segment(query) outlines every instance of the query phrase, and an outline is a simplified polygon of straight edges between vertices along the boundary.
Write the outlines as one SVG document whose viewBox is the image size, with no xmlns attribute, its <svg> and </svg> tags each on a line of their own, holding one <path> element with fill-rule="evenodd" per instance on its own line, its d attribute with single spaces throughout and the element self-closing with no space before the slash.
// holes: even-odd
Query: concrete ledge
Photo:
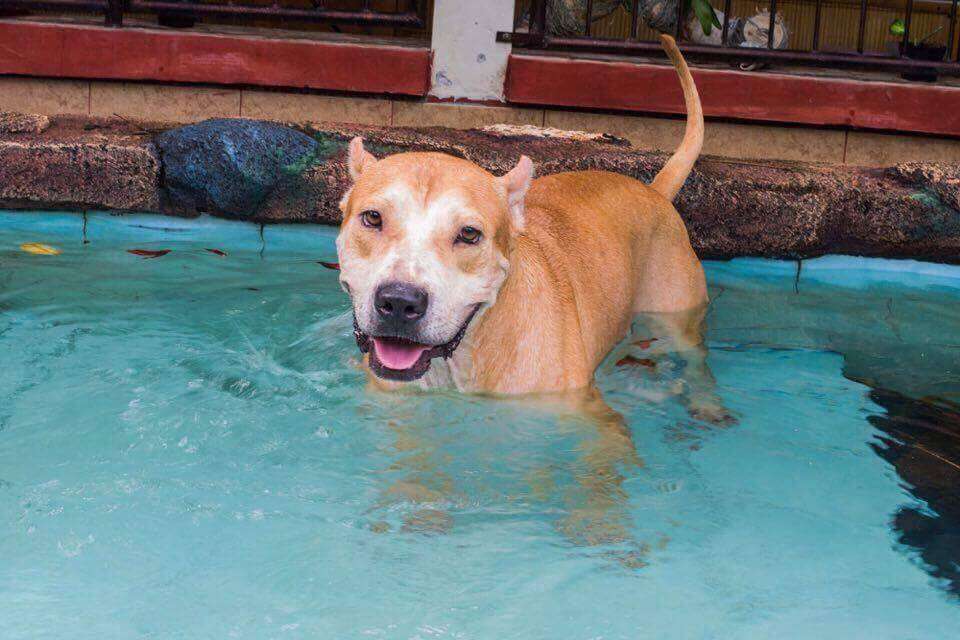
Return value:
<svg viewBox="0 0 960 640">
<path fill-rule="evenodd" d="M 130 121 L 53 117 L 42 133 L 0 133 L 0 207 L 42 209 L 119 209 L 190 215 L 204 213 L 264 223 L 285 222 L 338 223 L 338 202 L 348 183 L 343 152 L 351 136 L 364 135 L 371 150 L 378 155 L 410 150 L 438 151 L 464 157 L 497 174 L 508 170 L 522 153 L 532 157 L 540 175 L 570 170 L 594 169 L 614 171 L 648 182 L 662 166 L 667 154 L 635 150 L 626 140 L 611 137 L 557 136 L 529 126 L 483 130 L 423 129 L 337 124 L 285 128 L 255 121 L 225 120 L 177 128 Z M 836 253 L 960 263 L 960 166 L 916 163 L 876 169 L 820 164 L 734 161 L 709 156 L 702 158 L 676 201 L 697 250 L 703 258 L 761 257 L 804 258 Z M 263 152 L 280 139 L 287 141 L 283 153 Z M 197 161 L 191 158 L 218 158 L 194 171 Z M 164 152 L 159 158 L 156 143 L 160 133 Z M 235 151 L 220 154 L 221 146 Z"/>
<path fill-rule="evenodd" d="M 160 162 L 148 132 L 123 123 L 65 117 L 37 120 L 18 118 L 6 114 L 5 118 L 20 123 L 21 127 L 0 127 L 0 205 L 9 208 L 85 209 L 92 208 L 130 210 L 159 210 Z"/>
</svg>

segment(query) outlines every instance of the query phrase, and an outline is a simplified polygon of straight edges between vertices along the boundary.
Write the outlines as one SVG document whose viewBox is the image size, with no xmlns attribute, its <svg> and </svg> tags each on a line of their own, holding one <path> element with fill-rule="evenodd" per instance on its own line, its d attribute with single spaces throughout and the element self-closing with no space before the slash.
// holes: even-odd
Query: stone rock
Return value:
<svg viewBox="0 0 960 640">
<path fill-rule="evenodd" d="M 960 264 L 960 167 L 933 164 L 903 165 L 888 170 L 802 163 L 740 161 L 703 156 L 674 203 L 685 220 L 695 249 L 702 257 L 722 259 L 743 256 L 802 258 L 832 253 L 925 259 Z M 524 131 L 519 135 L 504 135 L 504 131 L 396 128 L 326 125 L 323 130 L 307 129 L 312 136 L 332 136 L 343 147 L 352 136 L 363 135 L 369 150 L 376 155 L 405 151 L 439 151 L 465 158 L 498 175 L 510 170 L 522 153 L 532 157 L 538 175 L 583 169 L 609 170 L 649 182 L 664 164 L 668 154 L 634 150 L 613 139 L 584 140 L 542 135 L 540 131 Z M 302 174 L 299 187 L 303 196 L 291 210 L 310 213 L 292 219 L 338 222 L 337 202 L 349 185 L 341 151 Z M 267 220 L 284 220 L 284 207 L 275 206 Z"/>
<path fill-rule="evenodd" d="M 0 140 L 0 206 L 11 208 L 76 209 L 111 209 L 133 211 L 155 211 L 159 208 L 158 191 L 160 165 L 155 148 L 148 143 L 114 144 L 93 141 L 56 143 L 32 140 L 24 141 Z"/>
<path fill-rule="evenodd" d="M 468 159 L 498 176 L 512 168 L 521 154 L 532 157 L 538 175 L 587 169 L 615 171 L 648 183 L 664 164 L 668 154 L 635 150 L 617 138 L 559 134 L 535 128 L 496 127 L 489 130 L 414 129 L 333 124 L 295 129 L 269 123 L 239 120 L 213 121 L 166 131 L 135 122 L 55 116 L 41 133 L 0 133 L 0 207 L 144 210 L 194 216 L 198 211 L 261 222 L 340 222 L 339 201 L 350 185 L 344 152 L 351 137 L 363 135 L 368 150 L 377 156 L 406 151 L 437 151 Z M 904 164 L 884 169 L 702 157 L 675 202 L 701 258 L 755 256 L 798 259 L 832 253 L 922 259 L 960 264 L 960 167 L 954 165 Z M 162 155 L 148 141 L 157 133 Z"/>
<path fill-rule="evenodd" d="M 194 215 L 206 213 L 234 218 L 256 219 L 261 204 L 271 193 L 279 182 L 290 176 L 297 176 L 312 165 L 321 149 L 313 139 L 294 129 L 270 122 L 240 119 L 217 119 L 171 129 L 157 136 L 156 142 L 164 168 L 162 211 L 179 215 Z"/>
<path fill-rule="evenodd" d="M 300 174 L 279 181 L 276 190 L 267 197 L 253 219 L 264 222 L 318 222 L 337 225 L 340 219 L 339 202 L 349 185 L 349 175 L 345 164 L 347 143 L 355 136 L 363 136 L 368 150 L 378 157 L 405 151 L 442 152 L 465 158 L 498 175 L 511 169 L 522 154 L 530 155 L 538 164 L 538 173 L 544 174 L 581 168 L 613 168 L 618 166 L 617 159 L 631 166 L 640 159 L 625 140 L 602 134 L 582 134 L 530 127 L 510 128 L 501 126 L 480 130 L 390 128 L 327 123 L 322 130 L 306 125 L 301 129 L 318 142 L 325 152 L 317 155 L 317 162 Z"/>
<path fill-rule="evenodd" d="M 22 114 L 10 112 L 0 112 L 0 134 L 32 133 L 39 134 L 48 128 L 50 124 L 50 120 L 47 116 L 32 114 Z"/>
<path fill-rule="evenodd" d="M 919 193 L 923 193 L 939 201 L 943 206 L 956 210 L 960 210 L 960 165 L 927 164 L 921 163 L 904 163 L 891 168 L 888 172 L 890 176 L 900 180 L 917 188 Z"/>
<path fill-rule="evenodd" d="M 312 161 L 299 172 L 288 172 L 277 182 L 274 189 L 263 201 L 253 219 L 262 222 L 300 222 L 338 224 L 340 219 L 339 202 L 349 183 L 349 174 L 345 162 L 347 145 L 352 136 L 346 133 L 312 130 L 311 135 L 317 145 Z"/>
</svg>

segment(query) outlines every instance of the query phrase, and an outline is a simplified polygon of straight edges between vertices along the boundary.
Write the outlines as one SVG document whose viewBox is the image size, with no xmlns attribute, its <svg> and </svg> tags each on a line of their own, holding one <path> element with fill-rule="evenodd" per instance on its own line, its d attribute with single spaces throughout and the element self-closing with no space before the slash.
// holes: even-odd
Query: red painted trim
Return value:
<svg viewBox="0 0 960 640">
<path fill-rule="evenodd" d="M 429 88 L 430 51 L 425 48 L 211 34 L 191 32 L 67 25 L 0 19 L 0 73 L 70 78 L 139 80 L 321 89 L 327 90 L 424 96 Z"/>
<path fill-rule="evenodd" d="M 898 131 L 960 136 L 960 88 L 918 83 L 873 82 L 760 72 L 695 69 L 693 73 L 701 98 L 705 115 L 713 117 L 825 126 L 845 126 L 864 129 Z M 508 101 L 516 103 L 659 113 L 684 113 L 683 97 L 675 72 L 668 66 L 514 54 L 510 56 L 505 90 Z"/>
</svg>

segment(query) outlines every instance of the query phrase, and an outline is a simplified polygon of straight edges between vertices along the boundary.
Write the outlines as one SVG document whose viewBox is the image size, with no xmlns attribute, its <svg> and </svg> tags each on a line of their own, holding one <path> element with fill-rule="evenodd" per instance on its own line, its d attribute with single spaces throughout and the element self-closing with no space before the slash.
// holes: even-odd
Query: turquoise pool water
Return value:
<svg viewBox="0 0 960 640">
<path fill-rule="evenodd" d="M 707 264 L 713 302 L 709 318 L 710 358 L 720 397 L 739 422 L 723 429 L 690 420 L 674 392 L 679 380 L 668 359 L 654 368 L 605 366 L 598 381 L 609 403 L 627 418 L 640 465 L 621 465 L 598 480 L 596 429 L 524 404 L 442 393 L 385 396 L 367 393 L 352 337 L 348 303 L 331 272 L 315 263 L 334 257 L 334 230 L 175 220 L 146 216 L 0 213 L 0 639 L 52 638 L 545 638 L 944 638 L 960 626 L 960 268 L 831 257 L 795 263 L 748 260 Z M 60 256 L 30 255 L 18 247 L 30 241 L 61 248 Z M 127 249 L 172 250 L 160 258 L 142 259 Z"/>
</svg>

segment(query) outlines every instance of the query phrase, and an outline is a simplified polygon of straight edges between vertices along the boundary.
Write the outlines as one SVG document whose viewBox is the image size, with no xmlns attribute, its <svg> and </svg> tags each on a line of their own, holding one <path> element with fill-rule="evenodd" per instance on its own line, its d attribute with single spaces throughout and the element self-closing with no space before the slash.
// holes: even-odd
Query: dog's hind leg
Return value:
<svg viewBox="0 0 960 640">
<path fill-rule="evenodd" d="M 658 338 L 650 352 L 674 356 L 681 361 L 680 377 L 684 386 L 680 398 L 692 417 L 719 426 L 726 426 L 734 423 L 735 419 L 725 407 L 716 392 L 716 382 L 707 362 L 708 353 L 703 334 L 706 304 L 684 311 L 644 314 L 653 335 Z"/>
</svg>

